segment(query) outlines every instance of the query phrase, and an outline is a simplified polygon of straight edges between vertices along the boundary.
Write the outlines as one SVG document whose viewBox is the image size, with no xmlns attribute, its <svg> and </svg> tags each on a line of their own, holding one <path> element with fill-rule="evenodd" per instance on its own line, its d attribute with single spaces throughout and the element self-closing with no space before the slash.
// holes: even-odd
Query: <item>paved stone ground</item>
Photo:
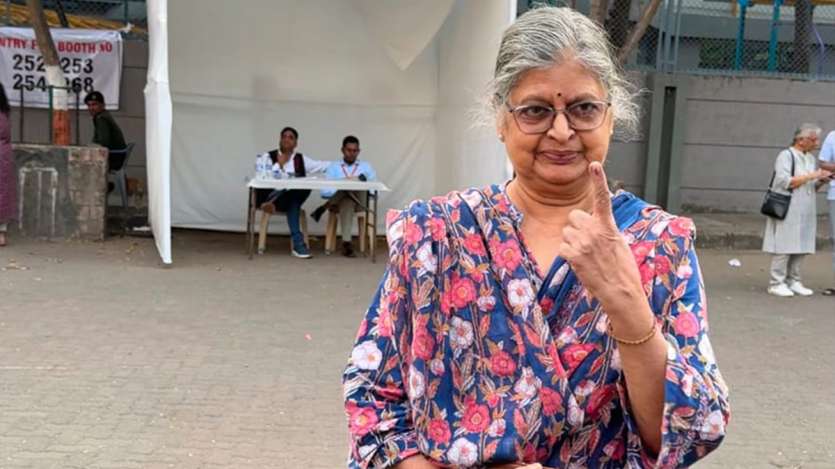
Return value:
<svg viewBox="0 0 835 469">
<path fill-rule="evenodd" d="M 133 238 L 113 239 L 103 243 L 44 243 L 25 241 L 0 249 L 0 332 L 0 468 L 344 468 L 346 434 L 341 405 L 340 375 L 359 321 L 384 266 L 362 260 L 320 256 L 308 262 L 288 257 L 287 240 L 274 240 L 267 255 L 247 261 L 240 236 L 178 231 L 174 238 L 175 268 L 160 268 L 151 240 Z M 702 251 L 701 256 L 708 283 L 714 344 L 723 371 L 731 387 L 734 417 L 726 443 L 699 468 L 835 468 L 835 401 L 833 397 L 835 360 L 835 299 L 820 296 L 779 301 L 764 294 L 768 258 L 758 252 Z M 823 288 L 832 281 L 827 253 L 812 257 L 804 270 L 810 287 Z M 742 260 L 742 268 L 732 268 L 726 263 L 732 256 Z"/>
<path fill-rule="evenodd" d="M 693 219 L 698 229 L 697 246 L 704 247 L 743 250 L 760 250 L 763 242 L 765 217 L 759 214 L 727 213 L 694 213 L 686 215 Z M 818 248 L 822 250 L 828 250 L 831 245 L 829 229 L 829 222 L 827 216 L 819 216 L 817 222 L 816 240 Z"/>
</svg>

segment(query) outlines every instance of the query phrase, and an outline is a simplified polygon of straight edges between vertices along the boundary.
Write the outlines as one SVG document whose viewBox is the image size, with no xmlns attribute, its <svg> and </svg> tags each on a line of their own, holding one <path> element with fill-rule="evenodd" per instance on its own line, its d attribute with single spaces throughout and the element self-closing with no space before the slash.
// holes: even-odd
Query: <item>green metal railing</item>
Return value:
<svg viewBox="0 0 835 469">
<path fill-rule="evenodd" d="M 835 3 L 829 0 L 662 0 L 656 15 L 637 48 L 625 64 L 629 68 L 663 72 L 734 76 L 742 75 L 781 76 L 796 79 L 835 80 Z M 616 29 L 626 23 L 631 28 L 635 23 L 639 12 L 649 0 L 599 0 L 606 2 L 606 18 L 603 25 L 617 42 Z M 570 6 L 586 14 L 590 12 L 591 0 L 517 0 L 520 14 L 538 4 Z"/>
</svg>

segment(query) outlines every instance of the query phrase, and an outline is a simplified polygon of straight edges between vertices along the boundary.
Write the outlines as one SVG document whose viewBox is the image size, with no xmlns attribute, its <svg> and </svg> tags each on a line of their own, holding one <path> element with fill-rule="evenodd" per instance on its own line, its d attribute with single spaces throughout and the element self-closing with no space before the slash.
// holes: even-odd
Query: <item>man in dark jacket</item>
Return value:
<svg viewBox="0 0 835 469">
<path fill-rule="evenodd" d="M 92 143 L 98 144 L 109 149 L 110 153 L 108 158 L 109 170 L 113 171 L 118 170 L 123 166 L 126 155 L 124 151 L 127 146 L 121 129 L 109 112 L 105 108 L 104 96 L 99 91 L 92 91 L 85 98 L 85 102 L 93 119 L 94 133 Z"/>
</svg>

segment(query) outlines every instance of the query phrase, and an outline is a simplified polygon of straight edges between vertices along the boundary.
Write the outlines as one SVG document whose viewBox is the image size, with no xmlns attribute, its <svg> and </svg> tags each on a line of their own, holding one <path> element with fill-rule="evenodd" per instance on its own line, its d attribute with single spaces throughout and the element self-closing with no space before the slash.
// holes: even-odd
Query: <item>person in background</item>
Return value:
<svg viewBox="0 0 835 469">
<path fill-rule="evenodd" d="M 109 171 L 116 171 L 122 168 L 126 157 L 125 150 L 127 146 L 123 133 L 121 129 L 112 116 L 105 108 L 105 103 L 104 96 L 99 91 L 92 91 L 85 98 L 85 102 L 92 117 L 94 129 L 94 133 L 92 143 L 106 147 L 109 151 L 108 160 L 108 167 Z"/>
<path fill-rule="evenodd" d="M 293 127 L 286 127 L 280 132 L 279 148 L 258 155 L 256 159 L 256 168 L 268 168 L 272 178 L 279 179 L 294 177 L 305 177 L 312 174 L 325 173 L 330 162 L 314 160 L 296 151 L 299 134 Z M 304 242 L 304 238 L 300 226 L 300 219 L 301 207 L 310 194 L 311 190 L 285 190 L 257 189 L 256 194 L 256 203 L 265 213 L 285 212 L 291 233 L 292 247 L 292 254 L 296 257 L 306 259 L 312 257 L 308 247 Z"/>
<path fill-rule="evenodd" d="M 2 84 L 0 84 L 0 247 L 7 245 L 8 224 L 17 218 L 17 196 L 15 166 L 12 153 L 11 142 L 10 105 Z"/>
<path fill-rule="evenodd" d="M 361 191 L 345 191 L 323 190 L 320 195 L 329 200 L 312 212 L 312 218 L 318 222 L 326 210 L 338 211 L 341 229 L 342 249 L 342 255 L 348 257 L 355 257 L 352 241 L 352 234 L 354 214 L 363 207 L 361 199 L 365 194 Z M 359 139 L 350 134 L 343 139 L 341 151 L 343 155 L 343 162 L 331 163 L 326 172 L 326 178 L 337 180 L 343 179 L 367 181 L 372 181 L 376 179 L 376 173 L 370 164 L 365 161 L 358 161 L 360 150 Z"/>
<path fill-rule="evenodd" d="M 815 293 L 801 282 L 801 265 L 805 256 L 815 252 L 817 222 L 815 185 L 817 181 L 828 178 L 832 174 L 824 169 L 817 169 L 816 159 L 811 152 L 818 148 L 821 129 L 813 124 L 801 124 L 795 132 L 791 146 L 778 154 L 774 166 L 774 175 L 771 191 L 792 195 L 787 214 L 783 221 L 767 216 L 762 251 L 773 254 L 770 271 L 770 284 L 767 290 L 769 294 L 780 297 L 807 296 Z"/>
<path fill-rule="evenodd" d="M 830 227 L 830 235 L 832 254 L 832 266 L 834 276 L 835 274 L 835 180 L 830 176 L 829 180 L 821 181 L 821 186 L 828 185 L 827 199 L 828 205 L 828 216 Z M 835 131 L 831 131 L 824 140 L 819 155 L 819 164 L 822 169 L 835 173 Z M 835 288 L 826 288 L 821 293 L 826 296 L 835 296 Z"/>
</svg>

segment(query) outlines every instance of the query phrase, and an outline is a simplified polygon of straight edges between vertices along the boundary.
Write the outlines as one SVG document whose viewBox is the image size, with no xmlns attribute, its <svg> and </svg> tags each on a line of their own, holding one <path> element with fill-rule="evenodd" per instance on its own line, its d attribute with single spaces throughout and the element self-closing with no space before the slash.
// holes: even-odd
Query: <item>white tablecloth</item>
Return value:
<svg viewBox="0 0 835 469">
<path fill-rule="evenodd" d="M 253 179 L 248 182 L 248 187 L 258 189 L 300 189 L 323 190 L 329 189 L 353 191 L 391 191 L 384 183 L 378 181 L 340 180 L 331 180 L 322 178 L 306 177 L 304 178 L 270 179 Z"/>
</svg>

